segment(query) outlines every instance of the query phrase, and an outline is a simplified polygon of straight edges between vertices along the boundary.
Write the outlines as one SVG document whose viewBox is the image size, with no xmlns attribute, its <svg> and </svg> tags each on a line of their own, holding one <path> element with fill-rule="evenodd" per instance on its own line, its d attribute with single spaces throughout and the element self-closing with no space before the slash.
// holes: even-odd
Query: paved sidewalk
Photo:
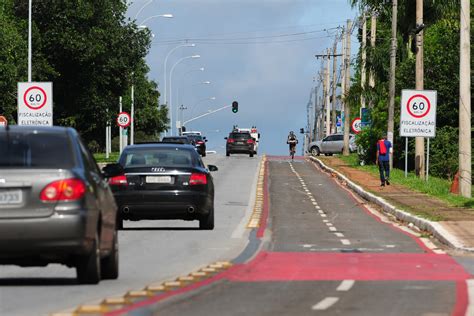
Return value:
<svg viewBox="0 0 474 316">
<path fill-rule="evenodd" d="M 353 168 L 339 158 L 334 157 L 317 157 L 317 160 L 323 163 L 322 167 L 326 166 L 337 171 L 361 188 L 374 196 L 382 198 L 381 202 L 386 201 L 388 206 L 401 212 L 394 212 L 397 217 L 400 217 L 398 213 L 404 213 L 400 219 L 404 220 L 419 219 L 414 224 L 433 233 L 444 242 L 455 248 L 465 250 L 474 251 L 474 210 L 470 208 L 454 207 L 449 205 L 445 202 L 425 194 L 413 191 L 403 186 L 395 184 L 383 187 L 380 186 L 380 178 L 358 169 Z"/>
</svg>

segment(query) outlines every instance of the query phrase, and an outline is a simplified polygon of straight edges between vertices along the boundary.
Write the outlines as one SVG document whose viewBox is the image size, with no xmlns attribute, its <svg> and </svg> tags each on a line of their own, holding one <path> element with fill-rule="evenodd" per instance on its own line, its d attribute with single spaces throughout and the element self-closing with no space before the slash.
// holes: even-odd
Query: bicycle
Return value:
<svg viewBox="0 0 474 316">
<path fill-rule="evenodd" d="M 287 142 L 290 146 L 289 148 L 290 152 L 290 156 L 293 162 L 294 159 L 294 156 L 296 151 L 296 147 L 297 141 L 295 140 L 291 140 Z"/>
</svg>

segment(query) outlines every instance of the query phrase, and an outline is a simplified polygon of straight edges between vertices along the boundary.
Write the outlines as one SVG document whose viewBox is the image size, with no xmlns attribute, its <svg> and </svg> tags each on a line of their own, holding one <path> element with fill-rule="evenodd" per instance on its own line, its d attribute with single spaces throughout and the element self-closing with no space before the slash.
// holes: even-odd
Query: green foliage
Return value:
<svg viewBox="0 0 474 316">
<path fill-rule="evenodd" d="M 104 147 L 104 138 L 96 135 L 103 135 L 108 120 L 114 122 L 118 109 L 119 96 L 124 96 L 124 109 L 130 111 L 130 87 L 135 84 L 137 93 L 135 122 L 136 130 L 154 135 L 163 131 L 168 123 L 166 110 L 158 106 L 159 95 L 156 84 L 147 78 L 148 68 L 143 60 L 150 46 L 150 31 L 140 29 L 126 18 L 127 3 L 123 0 L 69 0 L 65 1 L 43 0 L 33 2 L 33 81 L 53 81 L 54 117 L 54 124 L 75 127 L 87 143 L 95 140 L 100 149 Z M 28 0 L 2 0 L 0 5 L 0 88 L 3 92 L 0 96 L 0 114 L 6 115 L 11 122 L 16 116 L 16 102 L 17 82 L 27 80 L 27 26 Z M 113 128 L 113 133 L 117 134 L 119 129 Z"/>
<path fill-rule="evenodd" d="M 437 129 L 436 136 L 430 143 L 430 173 L 435 176 L 446 178 L 452 180 L 458 169 L 458 135 L 459 129 L 448 126 Z"/>
</svg>

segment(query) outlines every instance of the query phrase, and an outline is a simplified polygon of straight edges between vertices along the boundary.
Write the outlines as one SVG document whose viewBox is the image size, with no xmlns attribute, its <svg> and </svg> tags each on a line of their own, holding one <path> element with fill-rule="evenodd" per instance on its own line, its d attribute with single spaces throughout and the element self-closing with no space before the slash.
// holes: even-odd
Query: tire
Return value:
<svg viewBox="0 0 474 316">
<path fill-rule="evenodd" d="M 101 277 L 101 266 L 99 242 L 98 232 L 97 231 L 93 243 L 92 251 L 88 254 L 81 256 L 77 259 L 76 267 L 77 279 L 80 284 L 99 284 Z"/>
<path fill-rule="evenodd" d="M 204 157 L 206 157 L 206 152 L 204 151 L 201 156 Z"/>
<path fill-rule="evenodd" d="M 332 156 L 334 154 L 330 153 L 325 153 L 325 156 Z"/>
<path fill-rule="evenodd" d="M 199 220 L 199 229 L 202 230 L 213 230 L 214 228 L 214 207 L 212 204 L 212 207 L 209 212 L 208 215 L 204 216 L 200 219 Z"/>
<path fill-rule="evenodd" d="M 251 156 L 251 159 L 254 155 L 254 153 L 252 151 L 249 155 L 250 158 Z"/>
<path fill-rule="evenodd" d="M 230 152 L 228 151 L 226 151 L 226 156 L 229 157 L 230 156 Z"/>
<path fill-rule="evenodd" d="M 318 147 L 312 147 L 311 150 L 311 154 L 314 156 L 318 156 L 320 155 L 320 151 Z"/>
<path fill-rule="evenodd" d="M 102 279 L 117 279 L 119 275 L 119 254 L 117 230 L 114 233 L 113 243 L 111 251 L 109 255 L 101 260 L 101 275 Z"/>
<path fill-rule="evenodd" d="M 123 218 L 118 214 L 117 213 L 116 226 L 116 230 L 123 230 Z"/>
</svg>

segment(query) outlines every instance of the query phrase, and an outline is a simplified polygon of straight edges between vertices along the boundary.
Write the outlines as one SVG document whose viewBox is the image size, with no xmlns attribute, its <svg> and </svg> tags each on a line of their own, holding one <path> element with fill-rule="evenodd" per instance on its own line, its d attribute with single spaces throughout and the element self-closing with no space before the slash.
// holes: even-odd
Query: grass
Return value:
<svg viewBox="0 0 474 316">
<path fill-rule="evenodd" d="M 390 175 L 391 182 L 404 186 L 412 190 L 424 193 L 434 197 L 436 197 L 454 206 L 472 208 L 474 209 L 474 198 L 467 198 L 456 195 L 450 193 L 451 182 L 445 179 L 430 176 L 428 181 L 421 180 L 412 172 L 408 173 L 408 175 L 405 179 L 404 170 L 397 169 L 393 168 Z M 350 166 L 367 172 L 376 176 L 380 174 L 376 165 L 370 165 L 360 166 L 358 160 L 357 154 L 352 154 L 349 156 L 337 156 Z"/>
<path fill-rule="evenodd" d="M 94 154 L 94 157 L 98 163 L 113 163 L 117 162 L 120 154 L 117 152 L 112 152 L 109 156 L 109 157 L 107 160 L 105 153 L 98 153 Z"/>
</svg>

